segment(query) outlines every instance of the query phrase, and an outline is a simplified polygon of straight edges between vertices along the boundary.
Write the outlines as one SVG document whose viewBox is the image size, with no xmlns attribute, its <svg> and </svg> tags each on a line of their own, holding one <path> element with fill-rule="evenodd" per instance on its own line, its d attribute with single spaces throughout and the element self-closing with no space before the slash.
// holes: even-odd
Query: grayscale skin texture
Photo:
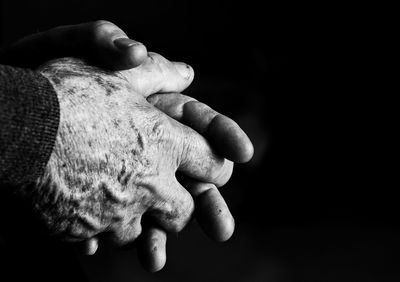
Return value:
<svg viewBox="0 0 400 282">
<path fill-rule="evenodd" d="M 145 87 L 146 64 L 131 70 L 115 72 L 105 71 L 74 58 L 62 58 L 47 63 L 38 69 L 53 85 L 59 98 L 61 112 L 59 129 L 54 148 L 44 174 L 33 187 L 23 190 L 24 197 L 32 198 L 34 209 L 39 216 L 49 233 L 71 242 L 81 241 L 106 232 L 117 245 L 124 245 L 134 240 L 141 234 L 141 218 L 145 214 L 152 218 L 156 223 L 167 231 L 178 232 L 187 224 L 194 210 L 193 198 L 174 177 L 177 170 L 203 181 L 212 182 L 219 186 L 225 184 L 231 176 L 233 163 L 216 155 L 203 137 L 190 128 L 181 124 L 163 113 L 147 102 L 146 97 L 156 91 Z M 160 60 L 161 56 L 151 55 L 152 60 Z M 145 94 L 141 89 L 147 89 Z"/>
<path fill-rule="evenodd" d="M 2 61 L 14 66 L 35 68 L 52 58 L 61 58 L 67 56 L 79 56 L 102 68 L 125 71 L 111 72 L 90 66 L 85 61 L 69 58 L 60 59 L 43 64 L 38 70 L 48 77 L 56 90 L 61 106 L 61 124 L 53 154 L 44 174 L 37 182 L 24 187 L 12 187 L 5 197 L 1 197 L 4 230 L 11 242 L 25 242 L 27 236 L 54 234 L 65 241 L 82 242 L 74 244 L 80 252 L 90 255 L 95 253 L 103 237 L 97 236 L 106 233 L 116 243 L 123 245 L 136 239 L 141 230 L 142 220 L 145 214 L 143 231 L 137 243 L 139 258 L 148 271 L 158 271 L 165 265 L 167 232 L 179 231 L 188 220 L 193 210 L 193 201 L 186 191 L 193 197 L 196 208 L 194 216 L 207 235 L 218 241 L 226 241 L 232 236 L 234 229 L 234 220 L 218 188 L 227 182 L 232 172 L 233 162 L 245 163 L 251 159 L 254 150 L 249 138 L 236 122 L 191 97 L 179 93 L 190 85 L 194 77 L 194 70 L 185 63 L 172 62 L 153 52 L 148 52 L 144 45 L 131 39 L 118 27 L 110 22 L 101 20 L 93 22 L 59 27 L 24 38 L 13 45 L 0 55 Z M 179 180 L 187 190 L 182 188 L 175 178 L 175 169 L 180 170 Z M 215 155 L 206 141 L 225 159 Z M 38 224 L 34 214 L 41 219 L 43 224 Z M 45 236 L 46 244 L 50 238 Z"/>
</svg>

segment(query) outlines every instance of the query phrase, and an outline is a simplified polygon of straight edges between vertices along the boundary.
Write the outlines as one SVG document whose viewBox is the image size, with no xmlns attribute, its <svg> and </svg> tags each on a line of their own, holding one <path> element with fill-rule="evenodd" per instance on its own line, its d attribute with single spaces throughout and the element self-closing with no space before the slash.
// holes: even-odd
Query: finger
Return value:
<svg viewBox="0 0 400 282">
<path fill-rule="evenodd" d="M 167 236 L 165 232 L 161 229 L 157 227 L 150 227 L 147 229 L 145 229 L 140 237 L 138 244 L 138 258 L 142 265 L 147 271 L 152 272 L 156 272 L 160 270 L 165 266 L 166 260 L 166 246 Z"/>
<path fill-rule="evenodd" d="M 166 231 L 171 232 L 180 232 L 190 220 L 194 210 L 194 204 L 192 196 L 189 193 L 172 175 L 169 180 L 170 184 L 163 183 L 156 188 L 158 198 L 156 201 L 157 204 L 149 208 L 145 214 L 145 216 L 150 218 Z"/>
<path fill-rule="evenodd" d="M 95 237 L 94 237 L 78 243 L 76 243 L 75 247 L 77 251 L 81 254 L 86 255 L 94 255 L 96 252 L 98 248 L 98 239 Z"/>
<path fill-rule="evenodd" d="M 76 25 L 70 25 L 57 27 L 47 31 L 38 33 L 24 38 L 7 48 L 0 57 L 1 63 L 34 68 L 51 59 L 56 58 L 70 56 L 76 56 L 91 60 L 95 64 L 115 70 L 128 69 L 140 65 L 147 57 L 147 51 L 144 45 L 129 38 L 122 30 L 112 23 L 107 21 L 97 21 Z"/>
<path fill-rule="evenodd" d="M 234 219 L 224 199 L 214 184 L 203 183 L 192 180 L 189 181 L 185 181 L 187 190 L 191 193 L 195 201 L 196 208 L 195 213 L 195 217 L 206 234 L 213 240 L 221 242 L 228 240 L 232 235 L 234 231 Z"/>
<path fill-rule="evenodd" d="M 154 94 L 146 98 L 150 103 L 169 116 L 189 126 L 206 137 L 214 148 L 224 157 L 236 162 L 242 163 L 248 161 L 252 158 L 254 151 L 252 143 L 248 137 L 235 121 L 225 116 L 220 114 L 206 105 L 190 97 L 181 94 L 173 93 L 168 94 Z"/>
<path fill-rule="evenodd" d="M 157 53 L 148 52 L 148 56 L 144 62 L 137 68 L 128 70 L 121 72 L 131 83 L 132 86 L 136 92 L 141 94 L 146 97 L 152 94 L 162 92 L 164 93 L 169 92 L 181 92 L 189 86 L 193 80 L 194 76 L 194 71 L 190 66 L 184 63 L 176 62 L 172 62 Z"/>
<path fill-rule="evenodd" d="M 168 130 L 169 134 L 174 137 L 178 150 L 171 150 L 176 155 L 178 167 L 178 171 L 182 172 L 187 176 L 198 180 L 204 182 L 212 183 L 219 187 L 224 185 L 231 177 L 233 169 L 233 163 L 217 154 L 212 148 L 208 141 L 200 134 L 189 127 L 171 118 L 166 116 L 169 121 L 171 126 Z"/>
</svg>

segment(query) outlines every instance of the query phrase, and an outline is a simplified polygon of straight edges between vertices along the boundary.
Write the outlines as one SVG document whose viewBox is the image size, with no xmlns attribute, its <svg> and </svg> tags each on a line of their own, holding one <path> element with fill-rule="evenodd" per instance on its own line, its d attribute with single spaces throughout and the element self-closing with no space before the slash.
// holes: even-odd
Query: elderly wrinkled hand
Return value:
<svg viewBox="0 0 400 282">
<path fill-rule="evenodd" d="M 130 81 L 140 81 L 140 77 L 135 73 L 148 73 L 148 69 L 139 67 L 133 71 L 109 72 L 88 65 L 77 59 L 68 58 L 54 61 L 41 67 L 39 71 L 51 81 L 58 95 L 61 113 L 59 130 L 54 150 L 50 158 L 45 175 L 39 180 L 39 186 L 47 186 L 34 192 L 39 213 L 53 233 L 61 235 L 67 240 L 80 240 L 89 238 L 101 232 L 109 232 L 114 241 L 122 245 L 132 241 L 141 233 L 141 217 L 146 214 L 167 231 L 177 232 L 181 230 L 189 219 L 194 207 L 192 198 L 189 193 L 175 178 L 175 174 L 178 169 L 190 177 L 220 186 L 227 182 L 232 172 L 232 162 L 218 156 L 203 137 L 192 129 L 179 123 L 154 107 L 141 95 Z"/>
<path fill-rule="evenodd" d="M 97 235 L 104 234 L 119 245 L 127 244 L 140 236 L 139 249 L 144 266 L 152 272 L 161 269 L 165 263 L 166 231 L 177 232 L 183 228 L 193 212 L 193 201 L 196 206 L 196 217 L 207 234 L 218 241 L 227 240 L 232 234 L 234 227 L 233 218 L 223 198 L 216 188 L 227 182 L 232 172 L 233 162 L 246 162 L 252 157 L 253 149 L 249 139 L 235 122 L 190 97 L 176 93 L 183 91 L 193 80 L 193 71 L 187 64 L 170 62 L 158 54 L 148 53 L 143 45 L 127 39 L 126 34 L 110 22 L 100 21 L 92 23 L 58 28 L 23 39 L 8 49 L 7 57 L 17 65 L 35 66 L 47 59 L 71 55 L 89 59 L 90 64 L 80 59 L 66 58 L 55 60 L 41 66 L 38 70 L 50 80 L 57 92 L 61 109 L 61 121 L 55 147 L 44 176 L 38 182 L 35 189 L 23 192 L 25 197 L 30 197 L 38 214 L 50 231 L 68 241 L 85 241 L 89 253 L 95 252 L 97 245 Z M 91 63 L 120 71 L 113 72 L 95 67 Z M 185 178 L 178 181 L 175 174 L 178 170 Z M 142 218 L 147 223 L 142 231 Z"/>
</svg>

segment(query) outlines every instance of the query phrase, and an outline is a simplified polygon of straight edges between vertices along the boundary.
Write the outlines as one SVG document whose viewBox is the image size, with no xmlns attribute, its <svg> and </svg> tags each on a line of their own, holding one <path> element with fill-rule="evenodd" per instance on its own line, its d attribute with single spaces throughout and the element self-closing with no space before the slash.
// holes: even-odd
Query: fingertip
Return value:
<svg viewBox="0 0 400 282">
<path fill-rule="evenodd" d="M 190 85 L 194 78 L 194 72 L 193 68 L 189 65 L 185 63 L 179 62 L 173 62 L 175 68 L 183 79 L 185 86 L 186 87 Z"/>
<path fill-rule="evenodd" d="M 140 241 L 139 250 L 138 254 L 140 262 L 145 269 L 150 272 L 156 272 L 161 270 L 165 266 L 166 262 L 166 234 L 163 230 L 153 227 L 152 227 L 142 234 L 142 237 Z"/>
<path fill-rule="evenodd" d="M 185 63 L 179 62 L 173 62 L 175 67 L 179 73 L 183 78 L 187 80 L 192 79 L 192 78 L 194 75 L 194 73 L 193 68 L 189 65 Z"/>
<path fill-rule="evenodd" d="M 249 162 L 252 158 L 254 154 L 254 147 L 248 136 L 245 134 L 243 135 L 242 144 L 238 148 L 238 152 L 236 155 L 236 156 L 233 161 L 237 163 L 245 163 Z"/>
<path fill-rule="evenodd" d="M 208 129 L 208 134 L 211 138 L 216 139 L 213 143 L 217 148 L 223 155 L 225 157 L 235 162 L 240 163 L 245 163 L 251 160 L 254 153 L 254 148 L 249 138 L 244 131 L 240 128 L 238 124 L 231 119 L 225 116 L 221 115 L 217 115 L 211 122 Z M 230 142 L 224 142 L 225 140 Z"/>
<path fill-rule="evenodd" d="M 136 67 L 144 63 L 147 57 L 147 48 L 142 43 L 138 43 L 129 47 L 125 52 L 127 58 L 126 59 L 127 61 L 131 63 L 131 67 Z"/>
<path fill-rule="evenodd" d="M 233 216 L 229 216 L 231 217 L 226 217 L 224 220 L 224 227 L 219 230 L 220 231 L 216 233 L 214 237 L 214 240 L 220 242 L 224 242 L 230 239 L 232 236 L 234 232 L 235 228 L 235 222 Z"/>
<path fill-rule="evenodd" d="M 142 64 L 146 60 L 147 56 L 147 48 L 141 43 L 137 41 L 130 39 L 126 37 L 121 37 L 113 40 L 113 50 L 110 52 L 115 52 L 119 58 L 114 60 L 111 64 L 112 68 L 121 70 L 133 68 L 138 66 Z"/>
<path fill-rule="evenodd" d="M 151 258 L 146 259 L 142 258 L 140 259 L 143 267 L 146 271 L 153 273 L 157 272 L 163 269 L 166 263 L 166 255 L 162 254 L 160 253 L 162 252 L 156 252 L 152 254 L 148 254 L 149 258 L 151 255 Z"/>
<path fill-rule="evenodd" d="M 212 146 L 217 150 L 220 155 L 235 162 L 242 163 L 247 162 L 252 158 L 254 151 L 252 143 L 246 134 L 235 121 L 225 116 L 220 114 L 205 104 L 198 101 L 187 101 L 183 107 L 183 119 L 185 124 L 188 124 L 201 134 L 205 134 L 207 138 L 211 141 Z"/>
<path fill-rule="evenodd" d="M 89 31 L 88 41 L 89 39 L 88 50 L 96 63 L 113 70 L 123 70 L 135 67 L 143 63 L 147 55 L 146 47 L 140 42 L 128 38 L 127 34 L 117 26 L 111 22 L 102 20 L 99 20 L 86 25 Z"/>
<path fill-rule="evenodd" d="M 145 54 L 146 57 L 140 68 L 141 83 L 138 87 L 142 95 L 146 97 L 152 94 L 159 93 L 179 93 L 186 89 L 192 81 L 194 76 L 194 72 L 192 68 L 186 64 L 182 63 L 172 62 L 159 54 L 153 52 L 149 52 L 143 49 L 139 49 L 134 57 L 137 56 L 141 62 Z"/>
<path fill-rule="evenodd" d="M 98 238 L 94 237 L 86 240 L 82 242 L 77 243 L 77 244 L 75 247 L 76 249 L 80 254 L 90 256 L 95 254 L 98 248 Z"/>
<path fill-rule="evenodd" d="M 215 187 L 207 190 L 201 194 L 196 198 L 197 210 L 196 218 L 199 223 L 206 234 L 212 239 L 216 241 L 221 242 L 227 241 L 231 237 L 233 233 L 235 228 L 235 224 L 234 219 L 225 201 L 219 191 Z"/>
<path fill-rule="evenodd" d="M 154 254 L 154 256 L 153 260 L 151 264 L 149 264 L 147 269 L 149 272 L 154 273 L 159 271 L 163 269 L 166 263 L 166 257 L 165 253 L 158 252 Z"/>
<path fill-rule="evenodd" d="M 86 254 L 89 255 L 94 255 L 96 252 L 98 248 L 98 239 L 96 238 L 90 238 L 86 244 Z"/>
</svg>

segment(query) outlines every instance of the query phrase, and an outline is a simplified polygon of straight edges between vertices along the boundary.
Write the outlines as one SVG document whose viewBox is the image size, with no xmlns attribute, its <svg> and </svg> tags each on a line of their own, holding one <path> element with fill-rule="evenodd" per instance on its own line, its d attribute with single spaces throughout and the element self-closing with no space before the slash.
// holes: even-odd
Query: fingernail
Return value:
<svg viewBox="0 0 400 282">
<path fill-rule="evenodd" d="M 98 239 L 96 238 L 92 238 L 87 241 L 86 244 L 86 255 L 94 255 L 96 252 L 98 248 Z"/>
<path fill-rule="evenodd" d="M 191 75 L 191 67 L 188 65 L 184 63 L 179 63 L 175 62 L 175 66 L 178 71 L 180 75 L 186 79 L 189 79 Z"/>
<path fill-rule="evenodd" d="M 141 44 L 141 43 L 128 38 L 119 38 L 115 40 L 114 39 L 114 44 L 117 48 L 122 49 L 126 49 L 132 46 L 136 45 Z"/>
</svg>

